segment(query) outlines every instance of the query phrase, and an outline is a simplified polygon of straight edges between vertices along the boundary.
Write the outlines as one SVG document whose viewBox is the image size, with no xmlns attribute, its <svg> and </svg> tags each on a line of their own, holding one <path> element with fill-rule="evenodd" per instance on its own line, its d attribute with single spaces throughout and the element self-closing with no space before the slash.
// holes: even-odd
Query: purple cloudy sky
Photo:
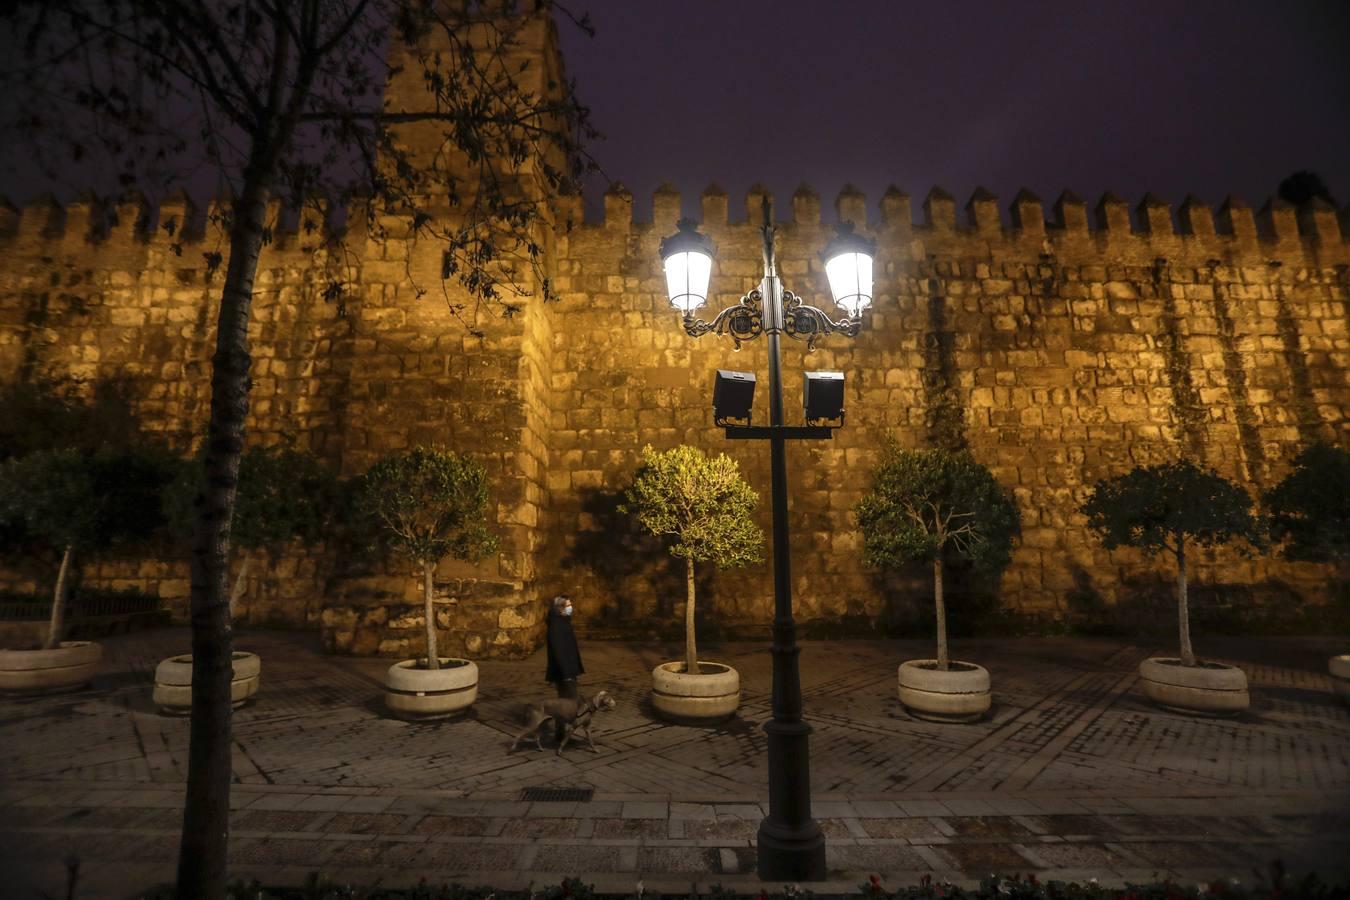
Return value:
<svg viewBox="0 0 1350 900">
<path fill-rule="evenodd" d="M 1317 171 L 1342 205 L 1350 201 L 1350 0 L 1131 0 L 907 3 L 896 0 L 567 0 L 574 10 L 589 10 L 599 34 L 591 40 L 565 22 L 561 28 L 568 70 L 606 139 L 593 148 L 608 178 L 622 180 L 634 193 L 639 218 L 649 214 L 651 192 L 665 179 L 684 193 L 686 213 L 697 214 L 699 194 L 714 180 L 730 193 L 733 216 L 743 215 L 743 193 L 757 180 L 771 187 L 782 205 L 803 181 L 820 192 L 827 220 L 839 188 L 851 182 L 866 192 L 874 218 L 880 194 L 893 182 L 913 195 L 915 211 L 931 186 L 942 185 L 963 205 L 978 184 L 995 191 L 1005 208 L 1020 186 L 1030 187 L 1049 204 L 1066 187 L 1093 203 L 1109 189 L 1134 205 L 1150 190 L 1176 205 L 1190 192 L 1215 205 L 1231 192 L 1258 206 L 1296 169 Z M 0 193 L 22 203 L 47 190 L 66 200 L 82 189 L 112 190 L 88 164 L 51 183 L 40 175 L 17 142 L 0 145 Z M 607 181 L 597 177 L 587 187 L 587 210 L 595 216 Z M 205 172 L 187 186 L 203 199 L 215 191 L 215 178 Z"/>
<path fill-rule="evenodd" d="M 1215 205 L 1232 192 L 1258 207 L 1290 172 L 1304 168 L 1320 173 L 1341 205 L 1350 200 L 1350 2 L 1226 2 L 1110 0 L 1089 3 L 1025 2 L 940 2 L 761 0 L 682 0 L 678 2 L 580 0 L 599 31 L 594 40 L 563 27 L 567 67 L 607 139 L 596 148 L 606 175 L 632 188 L 639 211 L 649 208 L 651 190 L 667 178 L 683 191 L 686 212 L 697 215 L 698 196 L 711 180 L 728 190 L 734 217 L 747 187 L 760 180 L 784 201 L 803 180 L 821 193 L 827 217 L 837 190 L 850 181 L 865 192 L 874 217 L 881 192 L 893 182 L 915 197 L 914 210 L 932 185 L 944 186 L 963 205 L 978 184 L 995 191 L 1005 208 L 1020 186 L 1030 187 L 1049 204 L 1067 187 L 1093 203 L 1109 189 L 1134 205 L 1150 190 L 1176 205 L 1190 192 Z M 588 190 L 588 208 L 597 209 L 602 179 Z"/>
</svg>

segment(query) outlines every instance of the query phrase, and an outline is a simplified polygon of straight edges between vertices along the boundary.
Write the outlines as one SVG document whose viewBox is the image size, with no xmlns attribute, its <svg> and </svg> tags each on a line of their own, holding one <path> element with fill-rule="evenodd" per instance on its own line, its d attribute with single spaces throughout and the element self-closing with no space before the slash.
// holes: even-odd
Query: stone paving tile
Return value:
<svg viewBox="0 0 1350 900">
<path fill-rule="evenodd" d="M 1076 869 L 1098 873 L 1142 864 L 1136 859 L 1100 843 L 1038 843 L 1027 847 L 1029 854 L 1050 869 Z"/>
<path fill-rule="evenodd" d="M 443 873 L 464 872 L 502 872 L 519 868 L 520 848 L 514 844 L 451 843 L 431 842 L 424 846 L 425 853 L 421 855 L 421 865 L 427 865 Z"/>
<path fill-rule="evenodd" d="M 872 838 L 901 838 L 908 839 L 919 838 L 924 839 L 940 836 L 932 822 L 926 818 L 867 818 L 858 820 L 868 836 Z"/>
<path fill-rule="evenodd" d="M 709 848 L 681 847 L 643 847 L 638 850 L 637 869 L 643 872 L 666 873 L 714 873 L 722 871 L 720 857 L 716 850 Z"/>
<path fill-rule="evenodd" d="M 1030 867 L 1027 858 L 1020 854 L 1009 845 L 996 843 L 981 843 L 959 844 L 951 843 L 933 848 L 938 857 L 948 862 L 950 868 L 976 873 L 1012 874 Z"/>
<path fill-rule="evenodd" d="M 915 848 L 898 845 L 843 845 L 826 843 L 827 868 L 833 871 L 863 871 L 877 873 L 905 870 L 931 870 L 932 866 L 927 857 L 917 852 Z"/>
<path fill-rule="evenodd" d="M 373 866 L 380 858 L 387 846 L 376 840 L 342 842 L 333 851 L 330 860 L 337 863 L 344 867 L 364 867 Z M 331 865 L 325 867 L 325 874 L 334 879 L 338 878 Z"/>
<path fill-rule="evenodd" d="M 620 871 L 620 858 L 623 848 L 611 846 L 542 844 L 537 846 L 531 869 L 537 872 L 571 873 L 578 872 L 602 871 L 611 872 Z"/>
<path fill-rule="evenodd" d="M 828 838 L 851 838 L 854 836 L 853 832 L 845 821 L 841 819 L 831 818 L 818 818 L 817 822 L 823 834 Z"/>
<path fill-rule="evenodd" d="M 669 808 L 669 816 L 673 819 L 716 820 L 716 811 L 714 806 L 710 804 L 703 804 L 672 802 Z M 820 804 L 814 804 L 815 811 L 820 815 L 819 808 Z"/>
<path fill-rule="evenodd" d="M 445 816 L 431 815 L 420 818 L 412 829 L 410 833 L 421 835 L 479 836 L 500 834 L 504 825 L 508 820 L 477 817 Z"/>
<path fill-rule="evenodd" d="M 335 842 L 318 839 L 302 839 L 269 837 L 260 839 L 255 843 L 243 848 L 236 854 L 232 853 L 231 857 L 241 863 L 257 862 L 272 865 L 293 865 L 322 866 L 337 850 L 338 846 Z"/>
<path fill-rule="evenodd" d="M 308 825 L 316 819 L 319 814 L 315 812 L 275 808 L 273 809 L 248 809 L 231 818 L 231 825 L 234 830 L 241 831 L 270 832 L 300 832 L 305 830 Z"/>
<path fill-rule="evenodd" d="M 1121 845 L 1125 850 L 1142 861 L 1145 865 L 1169 869 L 1182 869 L 1208 867 L 1231 871 L 1234 866 L 1242 864 L 1241 860 L 1222 846 L 1205 842 L 1132 841 Z"/>
<path fill-rule="evenodd" d="M 621 814 L 623 818 L 642 819 L 666 819 L 669 814 L 669 804 L 664 802 L 643 801 L 631 802 L 624 802 Z"/>
<path fill-rule="evenodd" d="M 499 834 L 504 837 L 536 839 L 541 838 L 564 838 L 574 836 L 579 822 L 573 818 L 535 818 L 507 820 Z M 664 826 L 664 819 L 660 824 Z"/>
<path fill-rule="evenodd" d="M 1058 835 L 1114 836 L 1118 833 L 1102 817 L 1089 815 L 1045 815 L 1026 817 L 1029 821 L 1036 824 L 1043 833 Z"/>
<path fill-rule="evenodd" d="M 949 817 L 944 820 L 957 836 L 963 838 L 982 838 L 1019 839 L 1030 836 L 1034 833 L 1025 826 L 1010 817 L 990 816 L 974 816 L 970 817 Z"/>
<path fill-rule="evenodd" d="M 593 820 L 592 838 L 667 838 L 669 829 L 668 819 L 611 818 L 598 818 Z"/>
<path fill-rule="evenodd" d="M 408 817 L 397 814 L 378 814 L 339 812 L 322 824 L 319 830 L 326 833 L 365 834 L 376 834 L 402 831 Z"/>
<path fill-rule="evenodd" d="M 752 820 L 731 816 L 719 816 L 715 822 L 699 821 L 685 822 L 685 836 L 689 838 L 708 839 L 755 840 L 760 822 L 759 817 Z"/>
</svg>

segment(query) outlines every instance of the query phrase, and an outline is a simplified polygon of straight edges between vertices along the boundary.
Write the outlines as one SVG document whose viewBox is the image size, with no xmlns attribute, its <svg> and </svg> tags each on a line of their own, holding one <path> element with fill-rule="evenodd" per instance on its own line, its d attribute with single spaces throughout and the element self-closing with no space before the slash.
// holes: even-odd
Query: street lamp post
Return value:
<svg viewBox="0 0 1350 900">
<path fill-rule="evenodd" d="M 764 725 L 768 749 L 770 810 L 758 829 L 758 874 L 765 880 L 816 881 L 825 879 L 825 840 L 810 811 L 809 725 L 803 718 L 798 656 L 791 590 L 786 457 L 786 440 L 832 438 L 832 426 L 808 423 L 807 427 L 789 427 L 784 424 L 780 335 L 803 340 L 811 350 L 819 338 L 834 332 L 856 337 L 862 325 L 862 312 L 871 302 L 874 243 L 852 232 L 852 223 L 840 223 L 840 233 L 822 255 L 834 300 L 847 315 L 837 321 L 784 289 L 777 274 L 769 199 L 763 198 L 763 276 L 760 286 L 707 322 L 693 314 L 706 300 L 713 259 L 712 243 L 687 220 L 680 221 L 678 233 L 664 240 L 661 246 L 670 302 L 682 315 L 682 325 L 689 336 L 729 335 L 737 346 L 764 333 L 768 343 L 770 425 L 766 428 L 727 425 L 727 437 L 766 439 L 770 441 L 774 591 L 772 719 Z"/>
</svg>

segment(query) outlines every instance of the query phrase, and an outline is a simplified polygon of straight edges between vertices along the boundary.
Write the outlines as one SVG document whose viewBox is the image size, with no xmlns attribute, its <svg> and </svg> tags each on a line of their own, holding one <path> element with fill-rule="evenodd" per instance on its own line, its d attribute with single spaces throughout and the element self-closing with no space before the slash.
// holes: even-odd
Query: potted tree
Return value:
<svg viewBox="0 0 1350 900">
<path fill-rule="evenodd" d="M 1134 468 L 1126 474 L 1096 482 L 1081 510 L 1108 550 L 1127 545 L 1141 550 L 1148 557 L 1165 552 L 1175 559 L 1180 656 L 1149 658 L 1139 665 L 1143 693 L 1158 704 L 1185 712 L 1213 715 L 1235 714 L 1250 706 L 1246 674 L 1236 666 L 1197 660 L 1192 647 L 1187 589 L 1187 554 L 1189 548 L 1217 546 L 1239 538 L 1253 542 L 1258 539 L 1249 496 L 1243 489 L 1212 471 L 1202 470 L 1190 461 Z"/>
<path fill-rule="evenodd" d="M 1334 565 L 1341 591 L 1350 590 L 1350 451 L 1327 444 L 1313 444 L 1298 454 L 1288 475 L 1276 486 L 1262 495 L 1271 539 L 1282 543 L 1282 552 L 1286 559 Z M 1337 693 L 1350 703 L 1350 655 L 1337 655 L 1329 660 L 1329 671 Z"/>
<path fill-rule="evenodd" d="M 898 668 L 898 698 L 918 718 L 947 722 L 970 722 L 983 717 L 991 707 L 991 685 L 988 670 L 976 664 L 949 658 L 946 606 L 944 595 L 944 567 L 962 561 L 985 573 L 999 573 L 1010 563 L 1012 543 L 1021 521 L 1011 496 L 968 451 L 953 452 L 944 449 L 906 450 L 889 440 L 872 475 L 872 485 L 854 508 L 864 539 L 864 561 L 882 570 L 898 570 L 915 563 L 931 563 L 933 575 L 937 641 L 937 658 L 904 661 Z"/>
<path fill-rule="evenodd" d="M 101 658 L 101 646 L 91 641 L 64 641 L 65 615 L 70 586 L 76 576 L 79 553 L 146 538 L 164 524 L 160 493 L 170 477 L 165 457 L 151 450 L 101 450 L 92 452 L 71 450 L 39 450 L 0 464 L 0 518 L 19 523 L 26 540 L 36 540 L 49 546 L 60 556 L 47 635 L 40 648 L 0 649 L 0 689 L 26 691 L 55 691 L 75 689 L 89 682 Z"/>
<path fill-rule="evenodd" d="M 240 616 L 240 604 L 248 588 L 250 572 L 256 557 L 267 563 L 272 553 L 297 540 L 310 544 L 322 538 L 335 504 L 336 477 L 312 454 L 287 447 L 254 447 L 241 455 L 239 479 L 231 528 L 231 548 L 243 557 L 232 586 L 229 602 L 232 621 Z M 192 654 L 181 654 L 161 660 L 156 669 L 153 699 L 162 712 L 187 716 L 191 710 Z M 169 509 L 171 525 L 176 534 L 189 535 L 196 512 L 192 505 L 201 477 L 199 460 L 182 466 L 170 492 Z M 249 701 L 260 688 L 261 659 L 254 653 L 235 649 L 232 653 L 231 703 L 235 709 Z"/>
<path fill-rule="evenodd" d="M 685 560 L 685 660 L 662 663 L 653 670 L 653 709 L 664 718 L 681 723 L 707 724 L 725 720 L 736 713 L 740 697 L 738 672 L 730 665 L 698 659 L 695 632 L 695 563 L 708 561 L 727 569 L 762 560 L 763 534 L 751 518 L 759 498 L 741 476 L 736 461 L 723 454 L 710 458 L 687 444 L 660 453 L 648 445 L 642 450 L 643 461 L 619 509 L 634 516 L 647 532 L 669 541 L 669 555 Z"/>
<path fill-rule="evenodd" d="M 380 460 L 364 476 L 358 488 L 357 506 L 371 519 L 389 550 L 420 567 L 423 581 L 426 657 L 399 661 L 386 672 L 386 705 L 396 717 L 414 720 L 438 719 L 465 713 L 477 697 L 478 667 L 468 659 L 443 657 L 438 654 L 433 575 L 437 567 L 446 557 L 467 561 L 478 560 L 497 549 L 497 537 L 487 530 L 486 514 L 489 503 L 487 473 L 479 462 L 451 451 L 421 446 Z"/>
</svg>

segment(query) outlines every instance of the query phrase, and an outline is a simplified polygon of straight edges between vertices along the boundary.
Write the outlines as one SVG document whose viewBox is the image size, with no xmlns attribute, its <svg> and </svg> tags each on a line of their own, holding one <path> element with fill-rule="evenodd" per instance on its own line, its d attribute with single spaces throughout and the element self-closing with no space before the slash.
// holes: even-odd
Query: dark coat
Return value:
<svg viewBox="0 0 1350 900">
<path fill-rule="evenodd" d="M 550 608 L 547 618 L 547 660 L 546 681 L 557 682 L 572 679 L 585 672 L 570 618 Z"/>
</svg>

